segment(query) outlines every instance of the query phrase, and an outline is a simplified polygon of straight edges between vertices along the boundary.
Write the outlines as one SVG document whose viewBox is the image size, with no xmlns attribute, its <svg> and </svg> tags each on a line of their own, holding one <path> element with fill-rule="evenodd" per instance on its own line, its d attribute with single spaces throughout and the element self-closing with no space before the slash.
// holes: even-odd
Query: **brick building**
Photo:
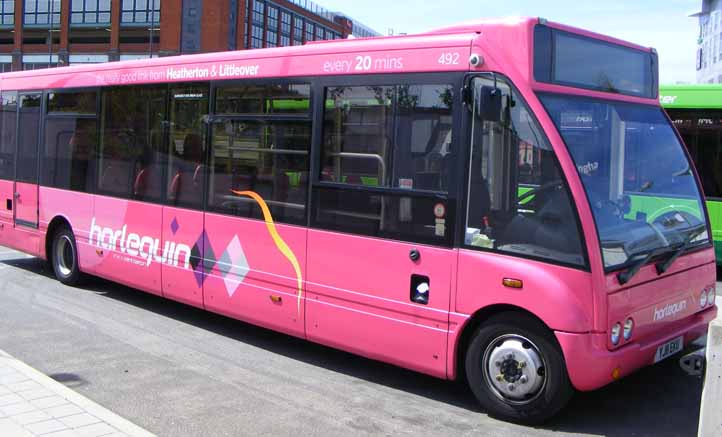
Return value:
<svg viewBox="0 0 722 437">
<path fill-rule="evenodd" d="M 288 45 L 299 45 L 311 40 L 347 38 L 351 33 L 355 36 L 374 36 L 379 34 L 341 13 L 328 11 L 308 0 L 0 0 L 0 71 L 13 71 L 45 67 L 175 55 L 179 54 L 235 50 Z"/>
</svg>

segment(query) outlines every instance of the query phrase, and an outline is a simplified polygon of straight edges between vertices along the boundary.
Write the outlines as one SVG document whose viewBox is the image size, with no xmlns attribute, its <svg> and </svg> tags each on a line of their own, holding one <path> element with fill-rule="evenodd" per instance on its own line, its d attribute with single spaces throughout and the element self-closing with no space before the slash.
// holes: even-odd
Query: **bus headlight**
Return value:
<svg viewBox="0 0 722 437">
<path fill-rule="evenodd" d="M 700 301 L 699 301 L 701 309 L 702 308 L 704 308 L 707 304 L 708 293 L 706 289 L 704 290 L 703 290 L 700 296 Z"/>
<path fill-rule="evenodd" d="M 622 328 L 620 323 L 616 323 L 612 328 L 611 331 L 611 338 L 610 338 L 613 345 L 617 345 L 619 342 Z"/>
<path fill-rule="evenodd" d="M 707 301 L 708 305 L 713 305 L 715 304 L 716 290 L 714 286 L 712 286 L 711 288 L 710 286 L 707 296 Z"/>
<path fill-rule="evenodd" d="M 627 341 L 631 338 L 634 325 L 634 321 L 630 318 L 625 321 L 624 325 L 623 334 L 624 340 Z"/>
</svg>

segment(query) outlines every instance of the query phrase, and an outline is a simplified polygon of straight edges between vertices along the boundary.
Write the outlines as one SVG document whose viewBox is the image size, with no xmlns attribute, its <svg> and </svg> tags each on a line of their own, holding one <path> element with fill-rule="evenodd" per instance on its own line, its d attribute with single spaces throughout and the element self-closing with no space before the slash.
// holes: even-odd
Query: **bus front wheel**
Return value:
<svg viewBox="0 0 722 437">
<path fill-rule="evenodd" d="M 52 249 L 51 253 L 52 265 L 56 278 L 65 285 L 76 285 L 80 282 L 81 274 L 79 267 L 78 260 L 77 248 L 73 232 L 69 227 L 65 226 L 57 231 L 53 238 Z"/>
<path fill-rule="evenodd" d="M 503 313 L 491 317 L 478 328 L 469 346 L 465 363 L 467 378 L 471 389 L 480 403 L 490 415 L 514 422 L 529 424 L 538 424 L 547 420 L 557 413 L 567 404 L 574 392 L 568 377 L 562 353 L 549 329 L 531 317 L 516 313 Z"/>
</svg>

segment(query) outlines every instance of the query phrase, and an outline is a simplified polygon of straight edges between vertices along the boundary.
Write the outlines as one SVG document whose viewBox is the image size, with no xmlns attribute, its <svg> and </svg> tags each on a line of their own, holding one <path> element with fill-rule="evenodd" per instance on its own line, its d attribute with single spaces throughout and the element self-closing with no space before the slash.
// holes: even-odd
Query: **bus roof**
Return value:
<svg viewBox="0 0 722 437">
<path fill-rule="evenodd" d="M 722 108 L 722 84 L 678 84 L 676 85 L 664 85 L 660 86 L 660 102 L 663 107 L 672 109 L 676 108 L 685 109 L 713 109 Z"/>
<path fill-rule="evenodd" d="M 506 73 L 515 72 L 526 80 L 532 81 L 532 43 L 534 26 L 540 23 L 560 29 L 630 47 L 650 50 L 624 41 L 536 18 L 504 18 L 476 20 L 415 35 L 326 41 L 322 43 L 309 43 L 299 46 L 187 55 L 6 73 L 0 75 L 0 90 L 32 90 L 144 84 L 193 81 L 285 77 L 310 77 L 326 75 L 348 75 L 382 73 L 409 73 L 455 71 L 460 72 L 473 70 L 468 61 L 474 45 L 477 41 L 485 63 L 478 69 Z"/>
</svg>

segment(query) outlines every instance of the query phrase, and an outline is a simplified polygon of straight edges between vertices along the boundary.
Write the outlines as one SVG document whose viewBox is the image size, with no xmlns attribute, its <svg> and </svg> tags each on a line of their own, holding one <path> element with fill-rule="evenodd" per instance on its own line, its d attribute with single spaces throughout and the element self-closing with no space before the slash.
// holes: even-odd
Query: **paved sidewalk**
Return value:
<svg viewBox="0 0 722 437">
<path fill-rule="evenodd" d="M 47 436 L 58 437 L 141 436 L 152 436 L 152 434 L 111 412 L 0 350 L 0 436 L 5 437 Z"/>
</svg>

